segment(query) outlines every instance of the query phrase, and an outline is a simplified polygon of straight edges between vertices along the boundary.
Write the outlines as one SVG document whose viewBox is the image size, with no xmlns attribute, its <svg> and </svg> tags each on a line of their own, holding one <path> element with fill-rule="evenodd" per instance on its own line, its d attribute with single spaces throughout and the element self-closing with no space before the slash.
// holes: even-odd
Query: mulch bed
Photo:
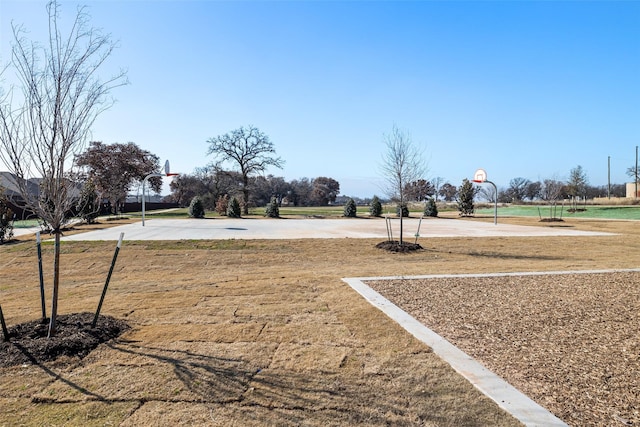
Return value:
<svg viewBox="0 0 640 427">
<path fill-rule="evenodd" d="M 63 356 L 76 357 L 82 359 L 100 344 L 119 336 L 129 328 L 126 322 L 109 316 L 99 316 L 95 329 L 91 327 L 94 317 L 94 313 L 76 313 L 57 316 L 55 337 L 47 338 L 49 322 L 40 320 L 31 321 L 8 328 L 10 341 L 4 341 L 4 336 L 0 342 L 0 367 L 5 367 L 29 364 L 38 364 L 55 360 Z"/>
<path fill-rule="evenodd" d="M 375 248 L 386 250 L 392 252 L 397 252 L 404 253 L 411 252 L 423 249 L 422 245 L 415 243 L 411 243 L 405 242 L 401 243 L 398 241 L 394 241 L 390 240 L 388 241 L 384 241 L 377 244 Z"/>
<path fill-rule="evenodd" d="M 638 329 L 640 322 L 640 272 L 617 272 L 611 273 L 524 275 L 489 277 L 454 277 L 412 280 L 395 280 L 368 282 L 370 286 L 421 322 L 473 357 L 569 424 L 578 426 L 640 426 L 640 340 Z"/>
</svg>

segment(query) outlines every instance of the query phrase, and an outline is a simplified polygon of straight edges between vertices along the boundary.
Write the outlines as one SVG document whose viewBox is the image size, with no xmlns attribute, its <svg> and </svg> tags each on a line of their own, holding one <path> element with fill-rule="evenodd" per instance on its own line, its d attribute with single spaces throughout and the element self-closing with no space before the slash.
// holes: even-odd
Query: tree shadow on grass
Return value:
<svg viewBox="0 0 640 427">
<path fill-rule="evenodd" d="M 230 404 L 251 409 L 253 422 L 258 417 L 264 417 L 265 424 L 273 424 L 274 418 L 285 417 L 282 421 L 285 426 L 290 420 L 291 412 L 310 415 L 321 413 L 333 423 L 338 422 L 342 425 L 369 423 L 386 425 L 388 414 L 405 414 L 409 405 L 404 397 L 396 395 L 387 395 L 374 387 L 367 386 L 362 379 L 355 381 L 343 378 L 338 372 L 305 371 L 300 372 L 284 369 L 272 369 L 267 366 L 258 366 L 246 360 L 201 354 L 187 350 L 164 349 L 128 343 L 110 343 L 108 347 L 134 357 L 148 357 L 162 364 L 170 364 L 175 376 L 187 390 L 193 394 L 192 402 L 222 405 Z"/>
</svg>

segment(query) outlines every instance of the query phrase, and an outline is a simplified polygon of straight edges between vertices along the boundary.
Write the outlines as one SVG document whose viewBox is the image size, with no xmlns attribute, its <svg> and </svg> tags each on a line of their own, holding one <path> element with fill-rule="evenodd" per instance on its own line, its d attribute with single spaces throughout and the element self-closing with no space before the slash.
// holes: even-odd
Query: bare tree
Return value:
<svg viewBox="0 0 640 427">
<path fill-rule="evenodd" d="M 67 214 L 77 196 L 73 181 L 68 178 L 73 167 L 73 157 L 81 152 L 96 117 L 112 105 L 113 101 L 108 95 L 112 89 L 127 83 L 124 70 L 104 81 L 99 80 L 97 72 L 110 55 L 115 47 L 109 36 L 88 26 L 89 18 L 84 8 L 79 8 L 68 34 L 63 35 L 59 27 L 59 5 L 54 1 L 47 3 L 49 38 L 42 46 L 26 39 L 23 26 L 13 26 L 14 41 L 11 59 L 5 71 L 10 67 L 15 70 L 20 92 L 14 97 L 14 87 L 4 93 L 0 101 L 0 156 L 7 167 L 15 176 L 24 204 L 48 225 L 55 237 L 52 308 L 48 336 L 55 335 L 58 298 L 60 246 L 60 233 L 67 220 Z M 39 191 L 31 191 L 28 187 L 35 179 L 39 184 Z"/>
<path fill-rule="evenodd" d="M 400 129 L 395 124 L 390 134 L 382 136 L 387 151 L 383 154 L 382 162 L 380 166 L 381 171 L 386 180 L 386 187 L 384 190 L 388 197 L 397 202 L 402 207 L 406 201 L 406 184 L 422 178 L 427 173 L 427 166 L 423 158 L 423 151 L 418 147 L 414 145 L 410 134 Z M 401 213 L 400 218 L 400 234 L 399 243 L 403 245 L 403 216 Z"/>
<path fill-rule="evenodd" d="M 511 202 L 519 202 L 525 199 L 526 193 L 526 188 L 530 185 L 531 181 L 525 178 L 521 177 L 516 177 L 511 180 L 509 184 L 509 188 L 507 190 Z"/>
<path fill-rule="evenodd" d="M 551 204 L 555 204 L 562 196 L 563 191 L 565 186 L 564 182 L 554 178 L 550 179 L 545 179 L 542 186 L 541 193 L 541 198 Z"/>
<path fill-rule="evenodd" d="M 275 148 L 267 135 L 263 133 L 257 128 L 253 126 L 248 126 L 247 128 L 241 127 L 226 134 L 211 138 L 207 142 L 209 145 L 208 154 L 212 154 L 222 161 L 231 161 L 237 165 L 242 176 L 243 182 L 242 191 L 244 199 L 243 214 L 248 214 L 250 187 L 249 176 L 254 173 L 264 172 L 268 166 L 274 166 L 282 169 L 284 162 L 280 157 L 274 157 L 275 153 Z"/>
<path fill-rule="evenodd" d="M 445 179 L 442 177 L 436 177 L 431 180 L 431 185 L 433 186 L 434 192 L 435 201 L 437 202 L 438 200 L 438 196 L 440 195 L 440 191 L 442 186 L 445 182 Z"/>
<path fill-rule="evenodd" d="M 488 202 L 492 202 L 494 201 L 496 196 L 496 192 L 493 186 L 479 186 L 477 192 L 478 197 Z M 505 192 L 501 191 L 500 194 L 504 193 Z"/>
</svg>

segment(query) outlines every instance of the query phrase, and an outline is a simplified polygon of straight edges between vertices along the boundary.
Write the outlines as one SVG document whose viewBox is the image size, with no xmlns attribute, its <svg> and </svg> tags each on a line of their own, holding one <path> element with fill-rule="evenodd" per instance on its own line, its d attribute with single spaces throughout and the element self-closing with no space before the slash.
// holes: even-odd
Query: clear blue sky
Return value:
<svg viewBox="0 0 640 427">
<path fill-rule="evenodd" d="M 129 1 L 87 1 L 93 25 L 111 33 L 121 46 L 109 60 L 108 69 L 127 68 L 130 85 L 114 90 L 118 103 L 97 120 L 92 138 L 107 143 L 132 141 L 171 162 L 172 171 L 186 173 L 209 162 L 206 139 L 252 124 L 269 135 L 286 167 L 268 172 L 287 179 L 326 176 L 339 180 L 342 194 L 363 197 L 381 194 L 378 167 L 385 149 L 381 138 L 395 125 L 411 133 L 414 143 L 423 146 L 429 171 L 427 178 L 441 177 L 457 186 L 481 166 L 499 187 L 506 187 L 513 177 L 566 179 L 571 168 L 581 164 L 593 185 L 607 185 L 607 160 L 610 155 L 612 184 L 629 180 L 624 171 L 635 163 L 635 146 L 640 144 L 640 1 Z M 7 62 L 11 21 L 25 24 L 34 39 L 43 40 L 46 24 L 45 1 L 0 0 L 0 61 Z M 61 1 L 64 21 L 74 17 L 76 2 Z"/>
</svg>

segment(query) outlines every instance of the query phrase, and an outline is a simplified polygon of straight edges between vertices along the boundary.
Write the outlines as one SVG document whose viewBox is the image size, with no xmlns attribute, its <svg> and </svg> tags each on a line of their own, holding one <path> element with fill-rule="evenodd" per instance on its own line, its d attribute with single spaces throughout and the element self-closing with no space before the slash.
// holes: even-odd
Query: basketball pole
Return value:
<svg viewBox="0 0 640 427">
<path fill-rule="evenodd" d="M 483 169 L 478 169 L 474 174 L 474 178 L 472 181 L 479 184 L 488 183 L 492 185 L 494 189 L 494 225 L 497 225 L 497 194 L 498 196 L 497 190 L 497 186 L 491 181 L 487 180 L 487 172 Z"/>
<path fill-rule="evenodd" d="M 154 177 L 160 177 L 167 176 L 167 177 L 180 175 L 177 173 L 170 173 L 170 164 L 168 160 L 165 162 L 164 169 L 165 173 L 153 173 L 148 175 L 143 179 L 142 190 L 142 226 L 145 226 L 145 212 L 146 190 L 146 184 L 149 178 Z"/>
</svg>

